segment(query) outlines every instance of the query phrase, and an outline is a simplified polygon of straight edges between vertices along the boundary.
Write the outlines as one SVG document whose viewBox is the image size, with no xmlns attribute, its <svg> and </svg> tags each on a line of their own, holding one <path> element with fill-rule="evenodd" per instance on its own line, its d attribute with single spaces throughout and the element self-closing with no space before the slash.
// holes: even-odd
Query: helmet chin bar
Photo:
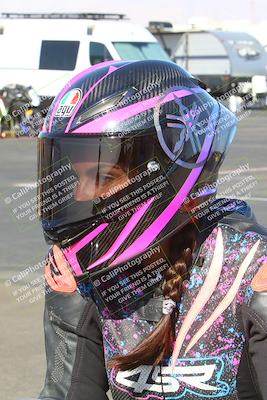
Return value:
<svg viewBox="0 0 267 400">
<path fill-rule="evenodd" d="M 47 244 L 59 244 L 63 246 L 67 245 L 71 242 L 76 242 L 79 236 L 80 236 L 89 229 L 93 229 L 94 227 L 100 225 L 101 221 L 93 218 L 89 218 L 78 223 L 74 223 L 62 226 L 61 227 L 47 228 L 43 226 L 43 230 L 45 241 L 46 239 Z"/>
</svg>

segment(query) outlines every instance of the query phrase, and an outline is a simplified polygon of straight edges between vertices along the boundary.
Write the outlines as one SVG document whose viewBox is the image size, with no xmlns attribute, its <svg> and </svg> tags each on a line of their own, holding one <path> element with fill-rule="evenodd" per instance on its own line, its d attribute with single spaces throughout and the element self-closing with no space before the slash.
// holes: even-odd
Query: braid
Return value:
<svg viewBox="0 0 267 400">
<path fill-rule="evenodd" d="M 129 370 L 134 369 L 141 365 L 159 365 L 165 357 L 169 357 L 171 355 L 175 338 L 175 324 L 178 317 L 178 309 L 174 308 L 171 314 L 163 315 L 151 333 L 145 337 L 143 341 L 136 346 L 130 353 L 125 356 L 117 356 L 108 362 L 108 368 L 116 368 L 120 370 Z M 172 265 L 165 272 L 165 281 L 163 287 L 163 297 L 172 299 L 175 303 L 179 303 L 182 295 L 183 281 L 189 277 L 189 269 L 192 263 L 192 254 L 194 243 L 192 232 L 191 231 L 186 234 L 182 233 L 183 237 L 180 244 L 187 244 L 180 253 L 180 255 Z"/>
<path fill-rule="evenodd" d="M 182 284 L 184 280 L 188 278 L 189 274 L 188 269 L 192 262 L 192 249 L 188 248 L 183 250 L 181 255 L 179 259 L 165 272 L 165 282 L 163 288 L 163 293 L 164 297 L 169 298 L 176 302 L 180 302 L 181 294 Z"/>
</svg>

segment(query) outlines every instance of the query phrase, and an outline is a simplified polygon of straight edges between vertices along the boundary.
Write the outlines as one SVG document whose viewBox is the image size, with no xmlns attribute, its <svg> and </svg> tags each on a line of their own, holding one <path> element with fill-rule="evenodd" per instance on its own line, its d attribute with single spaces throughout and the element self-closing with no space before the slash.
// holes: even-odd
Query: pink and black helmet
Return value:
<svg viewBox="0 0 267 400">
<path fill-rule="evenodd" d="M 145 60 L 141 61 L 112 61 L 96 65 L 84 71 L 72 79 L 57 96 L 52 104 L 39 137 L 39 166 L 38 189 L 39 212 L 47 242 L 59 243 L 74 272 L 78 277 L 96 270 L 110 268 L 132 259 L 176 232 L 192 220 L 188 207 L 192 198 L 200 201 L 215 194 L 217 174 L 226 150 L 233 139 L 236 127 L 236 119 L 233 114 L 211 96 L 199 81 L 176 64 L 168 61 Z"/>
</svg>

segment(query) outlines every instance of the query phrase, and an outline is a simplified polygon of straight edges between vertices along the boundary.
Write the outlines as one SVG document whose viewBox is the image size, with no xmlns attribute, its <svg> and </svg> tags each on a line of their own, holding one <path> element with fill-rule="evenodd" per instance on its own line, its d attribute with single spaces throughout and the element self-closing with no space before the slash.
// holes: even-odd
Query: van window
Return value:
<svg viewBox="0 0 267 400">
<path fill-rule="evenodd" d="M 91 65 L 92 65 L 105 61 L 113 60 L 113 58 L 105 45 L 101 43 L 97 42 L 90 42 L 89 49 L 89 53 L 90 61 Z"/>
<path fill-rule="evenodd" d="M 162 49 L 159 43 L 151 42 L 113 42 L 115 48 L 122 59 L 131 59 L 137 60 L 152 59 L 165 60 L 169 60 L 167 53 Z"/>
<path fill-rule="evenodd" d="M 80 42 L 78 41 L 61 41 L 45 40 L 47 41 L 42 41 L 40 58 L 39 69 L 60 70 L 75 70 L 77 56 Z"/>
</svg>

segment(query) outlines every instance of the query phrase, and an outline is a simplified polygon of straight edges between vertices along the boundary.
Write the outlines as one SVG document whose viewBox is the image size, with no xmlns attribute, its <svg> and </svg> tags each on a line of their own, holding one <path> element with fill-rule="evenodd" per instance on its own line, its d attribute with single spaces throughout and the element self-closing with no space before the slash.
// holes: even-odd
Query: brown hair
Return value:
<svg viewBox="0 0 267 400">
<path fill-rule="evenodd" d="M 178 309 L 174 308 L 171 314 L 163 315 L 153 331 L 128 354 L 124 356 L 116 356 L 108 362 L 108 368 L 116 368 L 120 370 L 129 370 L 134 369 L 141 365 L 159 365 L 165 357 L 170 357 L 175 339 L 175 325 L 178 315 Z M 192 263 L 192 254 L 196 241 L 196 229 L 194 224 L 189 224 L 169 241 L 170 251 L 170 262 L 172 258 L 177 261 L 171 263 L 171 265 L 165 272 L 165 280 L 163 286 L 163 297 L 172 299 L 176 303 L 180 301 L 183 287 L 182 285 L 184 280 L 189 278 L 189 269 Z"/>
</svg>

